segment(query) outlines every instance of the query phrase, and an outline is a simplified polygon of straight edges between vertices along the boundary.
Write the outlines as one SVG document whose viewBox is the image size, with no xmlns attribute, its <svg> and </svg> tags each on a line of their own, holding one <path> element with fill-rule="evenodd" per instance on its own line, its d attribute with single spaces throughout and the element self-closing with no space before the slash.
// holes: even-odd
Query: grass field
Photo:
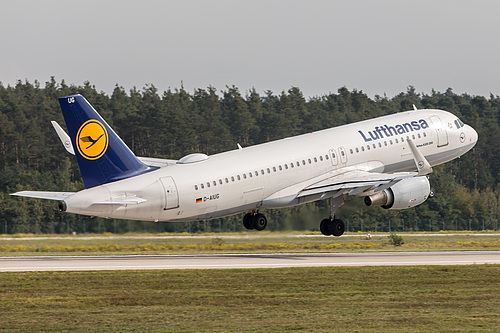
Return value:
<svg viewBox="0 0 500 333">
<path fill-rule="evenodd" d="M 303 268 L 233 270 L 196 270 L 7 273 L 0 273 L 0 331 L 5 332 L 59 331 L 90 332 L 106 331 L 113 332 L 168 332 L 173 331 L 252 332 L 299 331 L 332 332 L 399 332 L 403 331 L 418 332 L 498 332 L 500 325 L 500 265 L 475 265 L 469 266 L 369 267 Z"/>
<path fill-rule="evenodd" d="M 256 233 L 197 235 L 178 235 L 174 234 L 146 235 L 139 234 L 115 236 L 111 235 L 45 236 L 24 235 L 0 236 L 0 256 L 39 255 L 47 255 L 152 254 L 186 254 L 209 253 L 247 253 L 318 252 L 407 251 L 474 250 L 500 250 L 500 233 L 460 233 L 414 234 L 410 233 L 402 234 L 405 244 L 396 247 L 390 244 L 387 234 L 374 234 L 372 239 L 366 240 L 366 234 L 352 234 L 337 238 L 311 235 L 272 232 Z"/>
</svg>

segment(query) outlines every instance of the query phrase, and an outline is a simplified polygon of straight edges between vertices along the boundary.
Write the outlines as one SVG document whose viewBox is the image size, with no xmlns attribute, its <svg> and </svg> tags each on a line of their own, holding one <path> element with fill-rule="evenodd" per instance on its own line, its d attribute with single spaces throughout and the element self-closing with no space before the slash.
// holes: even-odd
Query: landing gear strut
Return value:
<svg viewBox="0 0 500 333">
<path fill-rule="evenodd" d="M 243 224 L 246 229 L 250 230 L 254 230 L 261 231 L 265 229 L 267 225 L 267 219 L 264 214 L 259 213 L 255 213 L 255 211 L 250 212 L 252 213 L 246 213 L 243 219 Z"/>
<path fill-rule="evenodd" d="M 342 235 L 345 230 L 345 225 L 343 221 L 335 218 L 335 213 L 338 208 L 344 204 L 343 196 L 339 196 L 330 199 L 330 218 L 323 219 L 320 224 L 320 230 L 323 235 L 328 236 L 332 235 L 337 237 Z"/>
</svg>

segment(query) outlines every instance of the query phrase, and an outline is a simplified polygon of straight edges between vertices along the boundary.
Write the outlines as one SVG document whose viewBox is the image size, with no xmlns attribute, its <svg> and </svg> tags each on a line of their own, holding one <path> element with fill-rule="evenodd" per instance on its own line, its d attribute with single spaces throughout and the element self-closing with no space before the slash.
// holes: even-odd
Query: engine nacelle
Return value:
<svg viewBox="0 0 500 333">
<path fill-rule="evenodd" d="M 430 188 L 430 184 L 426 176 L 418 176 L 420 177 L 407 178 L 400 181 L 390 188 L 365 197 L 364 201 L 367 206 L 381 206 L 386 209 L 407 209 L 421 204 L 429 198 Z"/>
</svg>

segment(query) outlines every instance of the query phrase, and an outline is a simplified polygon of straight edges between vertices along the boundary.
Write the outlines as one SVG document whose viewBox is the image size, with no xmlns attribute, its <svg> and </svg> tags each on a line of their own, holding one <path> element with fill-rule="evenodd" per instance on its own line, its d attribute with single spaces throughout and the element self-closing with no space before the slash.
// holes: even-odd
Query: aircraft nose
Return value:
<svg viewBox="0 0 500 333">
<path fill-rule="evenodd" d="M 478 134 L 476 130 L 470 126 L 469 125 L 468 135 L 470 142 L 475 144 L 477 142 L 478 138 Z"/>
</svg>

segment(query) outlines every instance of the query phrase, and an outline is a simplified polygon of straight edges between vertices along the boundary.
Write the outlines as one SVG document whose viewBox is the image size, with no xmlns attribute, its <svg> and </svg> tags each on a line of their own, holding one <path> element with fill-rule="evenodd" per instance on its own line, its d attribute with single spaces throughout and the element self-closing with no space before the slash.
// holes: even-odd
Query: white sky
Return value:
<svg viewBox="0 0 500 333">
<path fill-rule="evenodd" d="M 183 85 L 188 92 L 211 85 L 220 90 L 234 84 L 242 93 L 253 87 L 260 93 L 270 90 L 277 94 L 296 85 L 307 96 L 325 95 L 343 86 L 364 91 L 371 96 L 387 94 L 390 98 L 413 85 L 418 92 L 445 91 L 449 86 L 456 92 L 477 95 L 500 95 L 500 1 L 404 0 L 356 1 L 228 0 L 131 1 L 127 0 L 110 1 L 100 0 L 71 1 L 67 0 L 0 0 L 0 83 L 14 85 L 17 80 L 40 81 L 42 85 L 54 75 L 58 83 L 63 79 L 69 84 L 79 85 L 88 80 L 100 91 L 111 93 L 117 83 L 127 90 L 135 86 L 140 89 L 150 82 L 161 91 Z"/>
</svg>

